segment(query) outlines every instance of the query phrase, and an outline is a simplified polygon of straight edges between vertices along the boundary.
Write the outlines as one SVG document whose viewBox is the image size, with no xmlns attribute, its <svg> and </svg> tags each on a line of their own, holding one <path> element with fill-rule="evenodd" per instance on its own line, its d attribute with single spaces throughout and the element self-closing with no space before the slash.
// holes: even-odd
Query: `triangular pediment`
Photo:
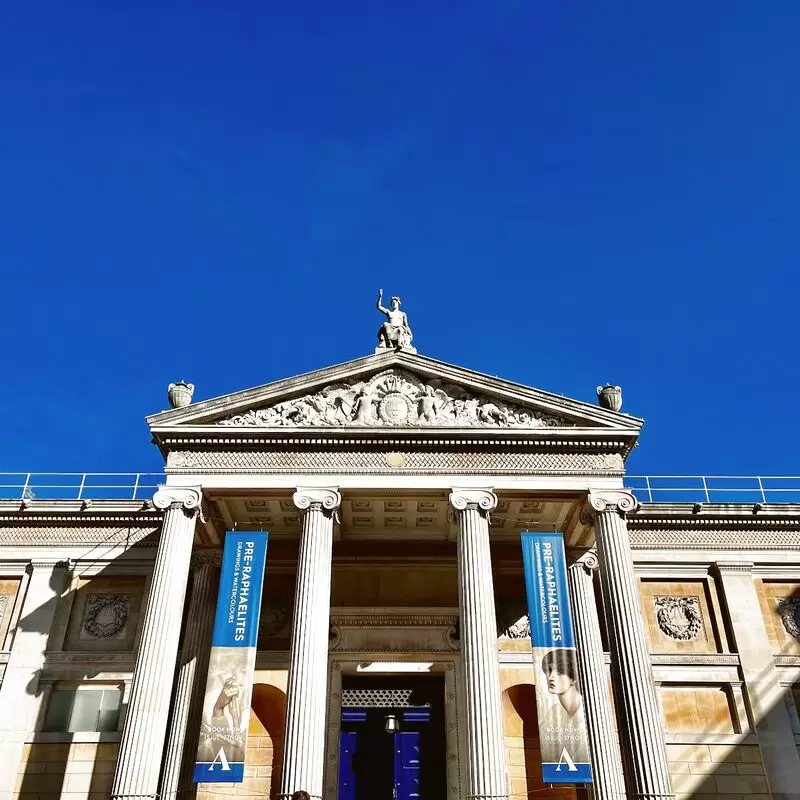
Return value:
<svg viewBox="0 0 800 800">
<path fill-rule="evenodd" d="M 643 421 L 587 403 L 573 400 L 412 353 L 389 351 L 258 387 L 153 415 L 147 421 L 153 431 L 213 427 L 221 435 L 239 430 L 358 429 L 483 429 L 527 431 L 593 429 L 637 434 Z"/>
</svg>

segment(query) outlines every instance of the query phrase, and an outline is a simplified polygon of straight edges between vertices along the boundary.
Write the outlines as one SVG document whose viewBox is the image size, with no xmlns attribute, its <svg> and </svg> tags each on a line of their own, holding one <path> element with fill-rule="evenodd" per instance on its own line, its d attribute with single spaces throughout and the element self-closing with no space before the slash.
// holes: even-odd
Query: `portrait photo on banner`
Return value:
<svg viewBox="0 0 800 800">
<path fill-rule="evenodd" d="M 542 763 L 552 763 L 561 760 L 564 748 L 574 763 L 586 763 L 590 761 L 584 714 L 584 704 L 578 675 L 577 658 L 575 648 L 535 647 L 534 652 L 534 664 L 536 671 L 536 681 L 542 688 L 536 692 Z"/>
</svg>

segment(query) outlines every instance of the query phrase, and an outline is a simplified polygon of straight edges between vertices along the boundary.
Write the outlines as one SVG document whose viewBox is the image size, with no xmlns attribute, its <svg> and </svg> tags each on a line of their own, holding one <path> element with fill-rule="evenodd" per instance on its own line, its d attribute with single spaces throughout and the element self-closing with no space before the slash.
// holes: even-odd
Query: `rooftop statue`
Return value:
<svg viewBox="0 0 800 800">
<path fill-rule="evenodd" d="M 388 349 L 405 350 L 413 353 L 417 350 L 411 345 L 413 336 L 409 326 L 406 313 L 400 310 L 401 301 L 399 297 L 395 296 L 391 298 L 391 309 L 387 309 L 381 305 L 384 290 L 380 289 L 376 305 L 377 309 L 387 317 L 387 321 L 382 325 L 378 333 L 378 346 L 375 352 L 381 352 Z"/>
</svg>

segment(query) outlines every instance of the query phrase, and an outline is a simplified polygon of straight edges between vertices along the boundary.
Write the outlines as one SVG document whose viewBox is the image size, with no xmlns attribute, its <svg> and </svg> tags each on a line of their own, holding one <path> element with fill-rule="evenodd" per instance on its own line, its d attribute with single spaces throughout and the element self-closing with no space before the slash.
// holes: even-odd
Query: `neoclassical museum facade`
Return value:
<svg viewBox="0 0 800 800">
<path fill-rule="evenodd" d="M 61 497 L 26 491 L 0 504 L 0 798 L 154 800 L 158 798 L 281 797 L 302 789 L 324 800 L 492 800 L 536 797 L 661 798 L 800 798 L 800 506 L 783 502 L 673 502 L 632 492 L 624 469 L 643 422 L 605 404 L 579 402 L 394 348 L 387 335 L 386 347 L 372 356 L 213 399 L 190 403 L 191 386 L 172 386 L 172 408 L 146 419 L 167 466 L 157 488 L 128 497 Z M 227 531 L 267 531 L 269 536 L 243 783 L 193 784 L 223 541 Z M 591 787 L 543 785 L 533 663 L 520 541 L 522 531 L 561 531 L 567 548 L 568 581 L 594 781 Z"/>
</svg>

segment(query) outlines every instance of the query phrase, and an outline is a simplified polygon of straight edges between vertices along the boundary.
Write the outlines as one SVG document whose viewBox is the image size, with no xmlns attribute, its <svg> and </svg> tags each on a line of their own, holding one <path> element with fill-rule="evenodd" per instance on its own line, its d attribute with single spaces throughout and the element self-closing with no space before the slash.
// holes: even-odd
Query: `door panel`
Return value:
<svg viewBox="0 0 800 800">
<path fill-rule="evenodd" d="M 420 797 L 421 735 L 419 731 L 397 732 L 394 737 L 395 750 L 394 767 L 394 774 L 397 800 L 416 800 Z"/>
<path fill-rule="evenodd" d="M 357 745 L 357 740 L 358 734 L 354 731 L 342 731 L 340 735 L 339 770 L 339 790 L 338 794 L 339 800 L 355 800 L 356 782 L 353 766 L 353 761 Z"/>
</svg>

